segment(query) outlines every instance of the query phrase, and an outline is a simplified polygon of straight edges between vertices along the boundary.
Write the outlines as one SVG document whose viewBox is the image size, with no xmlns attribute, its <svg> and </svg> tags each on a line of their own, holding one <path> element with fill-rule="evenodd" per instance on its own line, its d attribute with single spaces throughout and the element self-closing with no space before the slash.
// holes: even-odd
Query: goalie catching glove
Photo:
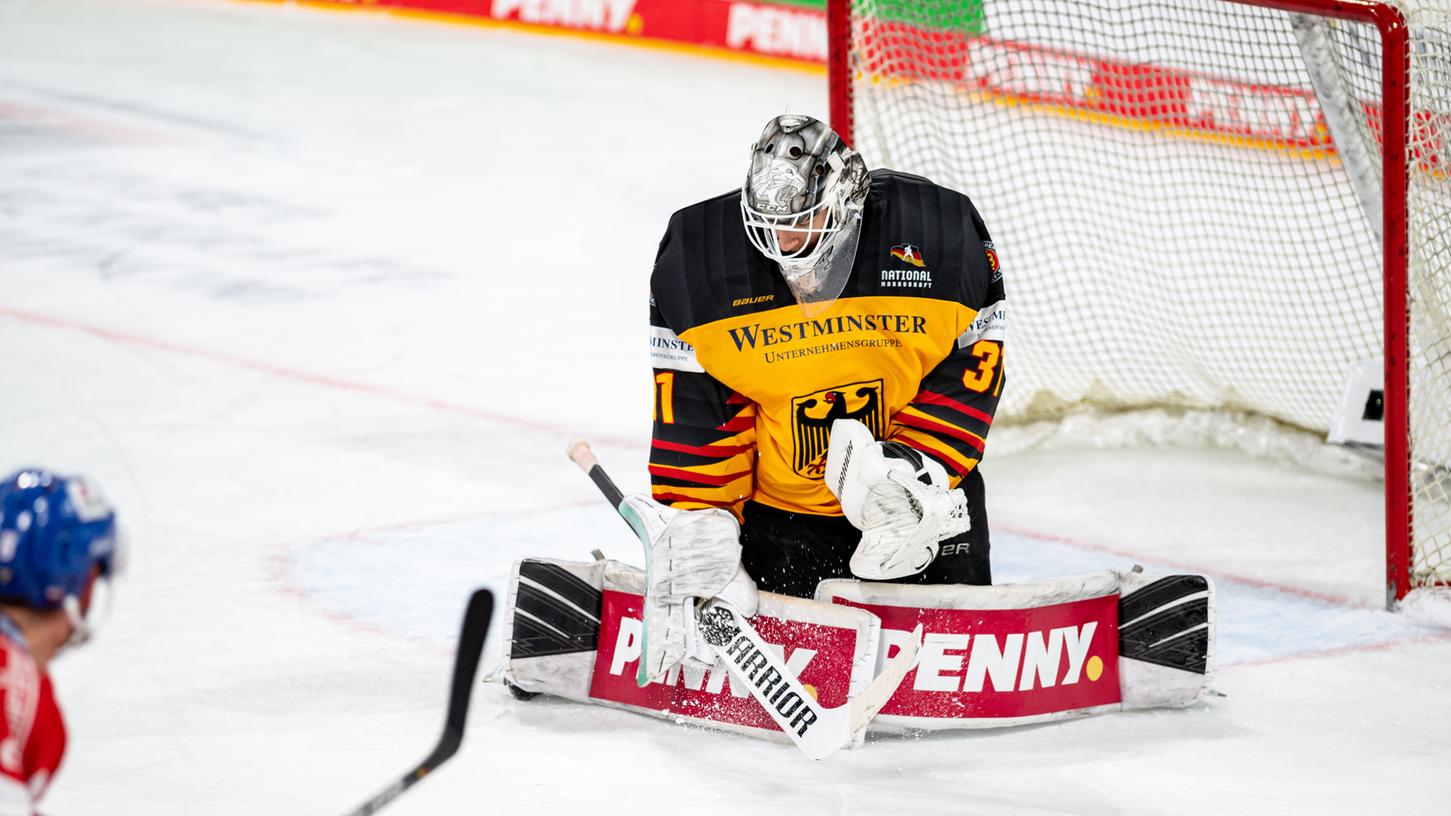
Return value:
<svg viewBox="0 0 1451 816">
<path fill-rule="evenodd" d="M 722 509 L 676 510 L 643 496 L 629 496 L 625 500 L 643 523 L 648 540 L 641 668 L 637 683 L 662 681 L 670 670 L 687 659 L 707 668 L 716 662 L 716 651 L 702 637 L 695 618 L 696 602 L 716 598 L 729 604 L 747 618 L 757 614 L 758 600 L 756 585 L 741 565 L 740 527 L 734 516 Z"/>
<path fill-rule="evenodd" d="M 922 572 L 937 555 L 939 542 L 970 530 L 970 522 L 965 495 L 961 490 L 951 489 L 946 471 L 939 463 L 903 443 L 877 441 L 865 425 L 855 420 L 838 419 L 832 425 L 825 468 L 825 483 L 841 503 L 844 515 L 863 535 L 850 561 L 851 572 L 858 577 L 873 580 L 889 580 Z"/>
</svg>

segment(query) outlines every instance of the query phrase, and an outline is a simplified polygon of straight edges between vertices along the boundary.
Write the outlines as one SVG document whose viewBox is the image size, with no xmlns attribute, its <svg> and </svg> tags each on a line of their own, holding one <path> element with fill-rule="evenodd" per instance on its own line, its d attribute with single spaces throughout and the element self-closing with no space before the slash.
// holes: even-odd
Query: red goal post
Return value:
<svg viewBox="0 0 1451 816">
<path fill-rule="evenodd" d="M 1005 397 L 1006 420 L 1050 420 L 1083 409 L 1113 412 L 1156 408 L 1239 412 L 1322 437 L 1344 397 L 1347 369 L 1369 358 L 1383 361 L 1387 593 L 1392 604 L 1417 587 L 1444 586 L 1451 578 L 1451 239 L 1451 196 L 1446 196 L 1451 133 L 1451 12 L 1422 0 L 827 0 L 832 125 L 874 165 L 920 173 L 973 195 L 1003 252 L 1013 298 L 1017 401 Z M 1138 334 L 1140 312 L 1110 299 L 1080 305 L 1073 288 L 1099 290 L 1106 276 L 1113 289 L 1141 288 L 1185 311 L 1156 334 Z M 1087 347 L 1115 365 L 1089 380 L 1060 362 L 1088 334 Z M 1231 297 L 1219 279 L 1247 255 L 1260 266 Z M 1064 336 L 1036 336 L 1045 321 L 1018 320 L 1025 308 L 1069 325 Z M 1084 249 L 1117 238 L 1119 218 L 1126 244 L 1084 260 Z M 1121 334 L 1097 334 L 1099 321 L 1132 324 Z M 1221 358 L 1244 354 L 1239 371 Z M 1096 218 L 1103 231 L 1073 228 Z M 1038 229 L 1037 220 L 1067 227 Z M 1374 320 L 1379 329 L 1351 325 Z"/>
</svg>

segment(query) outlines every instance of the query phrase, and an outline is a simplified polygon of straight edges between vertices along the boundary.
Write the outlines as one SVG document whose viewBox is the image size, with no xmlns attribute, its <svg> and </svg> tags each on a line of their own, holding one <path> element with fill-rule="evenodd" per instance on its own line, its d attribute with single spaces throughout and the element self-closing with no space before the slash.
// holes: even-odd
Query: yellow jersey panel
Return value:
<svg viewBox="0 0 1451 816">
<path fill-rule="evenodd" d="M 757 405 L 755 422 L 757 453 L 754 499 L 782 509 L 821 514 L 840 514 L 839 504 L 822 482 L 829 427 L 838 418 L 858 419 L 884 439 L 891 419 L 917 395 L 924 377 L 955 349 L 958 338 L 972 325 L 978 311 L 956 302 L 928 298 L 887 296 L 841 298 L 809 318 L 797 304 L 730 317 L 691 328 L 679 336 L 693 347 L 698 363 L 718 381 Z"/>
</svg>

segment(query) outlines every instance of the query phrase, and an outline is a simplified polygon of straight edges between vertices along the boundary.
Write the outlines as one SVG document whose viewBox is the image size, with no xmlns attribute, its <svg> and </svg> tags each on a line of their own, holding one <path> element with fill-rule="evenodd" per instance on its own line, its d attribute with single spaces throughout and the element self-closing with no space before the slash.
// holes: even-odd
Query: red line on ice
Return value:
<svg viewBox="0 0 1451 816">
<path fill-rule="evenodd" d="M 1080 549 L 1106 553 L 1126 558 L 1143 560 L 1173 568 L 1207 575 L 1211 577 L 1349 608 L 1372 611 L 1377 608 L 1339 597 L 1291 586 L 1211 569 L 1170 559 L 1130 552 L 1104 545 L 1003 525 L 994 525 L 994 529 L 1057 543 Z M 1218 666 L 1213 671 L 1265 666 L 1292 661 L 1389 650 L 1396 648 L 1421 644 L 1451 642 L 1451 632 L 1411 636 L 1358 644 L 1351 644 Z"/>
<path fill-rule="evenodd" d="M 568 435 L 571 430 L 557 425 L 417 395 L 400 390 L 313 373 L 226 353 L 195 347 L 47 315 L 0 307 L 0 315 L 24 323 L 78 332 L 110 342 L 219 363 L 309 385 L 366 395 L 487 421 L 551 434 Z M 1189 564 L 1156 556 L 1148 556 L 1104 545 L 997 524 L 1001 530 L 1079 548 L 1162 564 L 1168 567 L 1206 574 L 1240 583 L 1346 607 L 1365 609 L 1372 608 L 1341 597 Z M 1285 661 L 1382 650 L 1410 644 L 1451 640 L 1451 634 L 1436 635 L 1333 648 L 1223 667 L 1232 668 L 1263 665 Z M 291 582 L 275 550 L 269 566 L 280 591 L 309 602 L 311 596 Z M 325 616 L 375 635 L 398 636 L 334 610 L 318 609 Z M 642 443 L 638 440 L 596 435 L 595 442 L 623 447 L 634 447 Z M 366 531 L 358 530 L 341 537 L 357 537 L 384 529 L 426 525 L 431 522 L 412 522 Z"/>
<path fill-rule="evenodd" d="M 1216 672 L 1230 669 L 1249 668 L 1282 663 L 1297 660 L 1322 658 L 1364 653 L 1384 651 L 1405 646 L 1451 642 L 1451 631 L 1438 634 L 1431 634 L 1358 644 L 1353 644 L 1235 663 L 1215 668 Z"/>
<path fill-rule="evenodd" d="M 268 547 L 263 559 L 264 569 L 275 590 L 291 598 L 310 611 L 330 621 L 363 634 L 405 643 L 439 655 L 452 655 L 455 650 L 368 622 L 333 606 L 301 585 L 294 576 L 291 563 L 294 554 L 303 549 L 335 541 L 364 541 L 393 532 L 464 523 L 504 515 L 531 513 L 602 504 L 598 497 L 554 504 L 540 508 L 531 507 L 489 510 L 424 519 L 418 519 L 350 530 L 308 539 L 274 543 Z"/>
<path fill-rule="evenodd" d="M 577 435 L 578 430 L 554 424 L 413 394 L 400 390 L 286 367 L 237 355 L 190 346 L 53 316 L 0 307 L 0 315 L 20 322 L 83 333 L 110 342 L 171 354 L 190 357 L 261 373 L 295 382 L 336 390 L 361 394 L 510 426 L 562 436 Z M 590 440 L 595 443 L 628 448 L 644 446 L 644 439 L 628 439 L 606 435 L 593 435 Z"/>
<path fill-rule="evenodd" d="M 1370 609 L 1375 608 L 1346 598 L 1223 571 L 1159 556 L 1132 552 L 1101 544 L 1093 543 L 1006 525 L 994 524 L 993 529 L 1062 544 L 1076 548 L 1105 553 L 1129 559 L 1141 560 L 1188 572 L 1197 573 L 1254 587 L 1271 590 L 1345 607 L 1360 609 Z"/>
</svg>

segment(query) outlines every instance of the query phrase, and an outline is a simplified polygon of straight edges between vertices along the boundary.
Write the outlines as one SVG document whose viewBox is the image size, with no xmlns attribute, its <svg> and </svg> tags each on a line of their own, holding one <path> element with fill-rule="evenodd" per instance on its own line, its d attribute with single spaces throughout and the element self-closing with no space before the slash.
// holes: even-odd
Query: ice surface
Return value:
<svg viewBox="0 0 1451 816">
<path fill-rule="evenodd" d="M 825 77 L 600 43 L 265 3 L 0 1 L 0 446 L 7 468 L 32 463 L 92 474 L 121 509 L 136 546 L 108 629 L 54 669 L 72 732 L 71 753 L 44 810 L 54 814 L 301 814 L 345 812 L 421 758 L 439 731 L 457 618 L 472 586 L 502 587 L 510 561 L 524 555 L 586 558 L 592 548 L 632 561 L 636 545 L 562 453 L 567 440 L 586 435 L 626 490 L 642 488 L 650 393 L 643 333 L 647 270 L 670 211 L 739 184 L 747 147 L 766 118 L 784 109 L 825 115 Z M 1220 697 L 1186 711 L 1144 712 L 1000 732 L 870 739 L 865 748 L 813 765 L 785 747 L 557 701 L 516 702 L 497 686 L 480 687 L 462 753 L 391 807 L 393 813 L 881 813 L 1443 812 L 1451 707 L 1442 682 L 1451 658 L 1449 633 L 1376 610 L 1382 596 L 1379 486 L 1307 474 L 1222 451 L 1029 452 L 986 462 L 1000 582 L 1134 564 L 1205 569 L 1221 587 Z"/>
</svg>

